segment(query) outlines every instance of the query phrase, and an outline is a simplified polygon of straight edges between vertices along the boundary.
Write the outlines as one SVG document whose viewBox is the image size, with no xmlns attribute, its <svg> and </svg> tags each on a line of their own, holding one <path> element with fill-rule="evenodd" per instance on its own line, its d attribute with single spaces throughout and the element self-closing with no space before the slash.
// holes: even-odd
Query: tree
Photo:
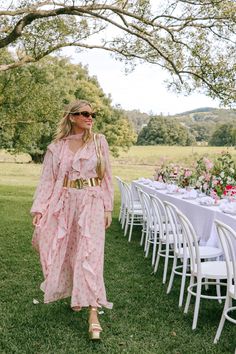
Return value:
<svg viewBox="0 0 236 354">
<path fill-rule="evenodd" d="M 138 61 L 151 63 L 160 66 L 170 74 L 168 86 L 179 92 L 189 93 L 197 89 L 214 98 L 218 97 L 223 104 L 234 104 L 236 100 L 235 79 L 235 70 L 236 66 L 235 55 L 236 5 L 234 0 L 161 0 L 157 2 L 146 0 L 102 0 L 98 1 L 90 0 L 47 0 L 43 1 L 27 0 L 22 1 L 18 0 L 10 3 L 6 2 L 0 13 L 1 30 L 0 35 L 0 48 L 10 47 L 15 50 L 15 59 L 0 65 L 2 71 L 21 66 L 29 62 L 34 62 L 63 47 L 70 46 L 76 46 L 79 50 L 97 48 L 105 50 L 115 54 L 117 58 L 135 65 Z"/>
<path fill-rule="evenodd" d="M 185 146 L 187 145 L 191 145 L 194 139 L 189 133 L 188 129 L 186 128 L 175 120 L 170 118 L 158 116 L 159 117 L 152 117 L 149 122 L 147 126 L 143 128 L 138 137 L 137 145 L 181 145 Z"/>
<path fill-rule="evenodd" d="M 202 123 L 194 122 L 189 125 L 190 133 L 195 137 L 196 141 L 201 142 L 205 142 L 209 141 L 210 136 L 214 126 L 215 125 L 210 122 L 206 122 Z"/>
<path fill-rule="evenodd" d="M 232 124 L 222 124 L 217 127 L 212 135 L 211 140 L 210 138 L 209 144 L 213 146 L 235 146 L 236 142 L 236 129 L 234 125 Z"/>
<path fill-rule="evenodd" d="M 112 107 L 110 98 L 105 95 L 95 77 L 90 77 L 86 69 L 78 65 L 71 64 L 67 59 L 60 59 L 49 57 L 42 59 L 38 64 L 32 64 L 9 71 L 0 74 L 0 147 L 16 152 L 21 151 L 29 153 L 32 157 L 34 161 L 41 161 L 47 145 L 52 140 L 56 125 L 61 116 L 65 104 L 77 98 L 90 100 L 98 114 L 96 120 L 94 129 L 106 134 L 109 143 L 110 143 L 113 154 L 117 154 L 119 147 L 126 149 L 130 147 L 135 141 L 135 135 L 128 120 L 122 112 Z M 11 55 L 5 51 L 4 55 L 7 60 L 11 60 Z"/>
</svg>

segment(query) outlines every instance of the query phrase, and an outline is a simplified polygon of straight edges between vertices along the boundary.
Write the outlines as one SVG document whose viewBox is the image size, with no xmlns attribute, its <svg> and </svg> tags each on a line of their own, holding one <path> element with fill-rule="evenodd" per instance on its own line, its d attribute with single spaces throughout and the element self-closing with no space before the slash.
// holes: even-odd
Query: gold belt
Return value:
<svg viewBox="0 0 236 354">
<path fill-rule="evenodd" d="M 90 178 L 83 179 L 83 178 L 78 179 L 74 180 L 69 180 L 67 176 L 65 176 L 63 184 L 63 187 L 72 188 L 82 189 L 86 187 L 100 186 L 101 185 L 101 181 L 98 177 Z"/>
</svg>

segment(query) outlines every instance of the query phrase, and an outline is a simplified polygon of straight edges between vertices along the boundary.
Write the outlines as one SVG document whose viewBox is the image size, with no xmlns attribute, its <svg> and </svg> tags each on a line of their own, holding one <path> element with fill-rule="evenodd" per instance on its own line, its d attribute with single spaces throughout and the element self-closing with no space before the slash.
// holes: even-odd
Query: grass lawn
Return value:
<svg viewBox="0 0 236 354">
<path fill-rule="evenodd" d="M 150 260 L 144 258 L 142 249 L 139 245 L 140 229 L 136 228 L 130 245 L 124 237 L 117 219 L 118 215 L 119 197 L 116 188 L 116 199 L 113 223 L 106 236 L 105 275 L 108 299 L 114 303 L 113 310 L 105 310 L 101 318 L 101 323 L 104 330 L 102 334 L 103 339 L 101 343 L 90 343 L 87 333 L 87 312 L 75 313 L 70 310 L 70 298 L 46 305 L 42 303 L 43 294 L 39 288 L 42 278 L 38 257 L 31 247 L 32 228 L 29 211 L 40 167 L 31 165 L 1 164 L 0 177 L 0 209 L 1 231 L 0 235 L 1 289 L 1 300 L 0 323 L 1 332 L 0 353 L 40 354 L 109 353 L 159 354 L 222 353 L 234 353 L 236 345 L 235 326 L 226 322 L 219 344 L 214 345 L 213 341 L 223 308 L 218 302 L 202 300 L 197 330 L 191 331 L 193 305 L 188 315 L 184 315 L 182 310 L 178 309 L 179 286 L 175 286 L 174 290 L 167 296 L 166 286 L 162 285 L 162 271 L 161 267 L 156 276 L 152 275 Z M 141 176 L 150 176 L 153 168 L 114 165 L 113 173 L 129 180 Z M 33 299 L 40 300 L 38 305 L 33 305 Z"/>
</svg>

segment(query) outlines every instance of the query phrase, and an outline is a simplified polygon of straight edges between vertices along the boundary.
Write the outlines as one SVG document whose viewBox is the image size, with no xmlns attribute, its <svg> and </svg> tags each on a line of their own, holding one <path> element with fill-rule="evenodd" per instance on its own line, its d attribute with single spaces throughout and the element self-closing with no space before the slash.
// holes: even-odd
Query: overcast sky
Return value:
<svg viewBox="0 0 236 354">
<path fill-rule="evenodd" d="M 155 65 L 147 64 L 141 64 L 136 67 L 135 71 L 127 75 L 124 72 L 124 64 L 111 57 L 109 53 L 101 50 L 89 50 L 82 53 L 77 53 L 71 48 L 67 48 L 63 50 L 63 54 L 71 57 L 71 60 L 76 63 L 81 63 L 88 66 L 89 74 L 97 76 L 99 83 L 106 94 L 111 94 L 113 104 L 120 104 L 123 108 L 128 110 L 137 109 L 143 112 L 149 113 L 151 111 L 157 114 L 161 112 L 164 114 L 174 114 L 201 107 L 219 107 L 218 102 L 209 98 L 204 95 L 196 94 L 186 97 L 182 95 L 177 96 L 175 93 L 168 92 L 163 82 L 169 75 Z"/>
</svg>

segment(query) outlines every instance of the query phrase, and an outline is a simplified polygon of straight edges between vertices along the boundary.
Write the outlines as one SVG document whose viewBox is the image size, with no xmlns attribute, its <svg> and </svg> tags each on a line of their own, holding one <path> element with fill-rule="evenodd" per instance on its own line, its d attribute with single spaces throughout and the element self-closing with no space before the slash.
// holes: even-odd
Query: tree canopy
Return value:
<svg viewBox="0 0 236 354">
<path fill-rule="evenodd" d="M 234 124 L 222 124 L 217 127 L 212 135 L 211 140 L 210 138 L 209 144 L 213 146 L 235 146 L 236 144 L 236 125 Z"/>
<path fill-rule="evenodd" d="M 78 50 L 98 48 L 114 53 L 117 58 L 134 65 L 139 61 L 152 63 L 161 67 L 169 73 L 168 87 L 180 92 L 188 93 L 199 90 L 214 98 L 219 98 L 223 104 L 234 104 L 236 96 L 235 82 L 236 62 L 235 56 L 236 10 L 236 4 L 234 0 L 162 0 L 158 1 L 144 0 L 102 0 L 98 1 L 90 0 L 43 0 L 39 1 L 31 0 L 17 1 L 11 2 L 3 2 L 0 11 L 0 48 L 11 48 L 15 54 L 14 59 L 0 62 L 0 70 L 4 71 L 21 66 L 29 62 L 34 62 L 63 47 L 70 46 L 76 46 Z"/>
<path fill-rule="evenodd" d="M 134 143 L 136 137 L 129 122 L 122 111 L 112 107 L 110 98 L 105 95 L 98 83 L 96 77 L 90 77 L 86 69 L 81 66 L 70 63 L 68 59 L 58 59 L 50 56 L 43 59 L 37 64 L 32 64 L 12 70 L 0 73 L 0 148 L 5 148 L 14 151 L 21 151 L 29 153 L 35 161 L 41 161 L 47 145 L 52 140 L 56 124 L 62 115 L 64 106 L 72 100 L 78 98 L 90 101 L 97 113 L 94 129 L 105 134 L 112 150 L 113 154 L 117 154 L 119 147 L 126 149 Z M 11 60 L 11 55 L 6 52 L 2 54 L 7 62 Z"/>
<path fill-rule="evenodd" d="M 195 139 L 190 135 L 189 130 L 175 120 L 170 118 L 165 118 L 161 116 L 156 117 L 152 117 L 146 127 L 143 128 L 138 137 L 137 144 L 140 145 L 184 145 L 182 146 L 190 145 Z"/>
</svg>

